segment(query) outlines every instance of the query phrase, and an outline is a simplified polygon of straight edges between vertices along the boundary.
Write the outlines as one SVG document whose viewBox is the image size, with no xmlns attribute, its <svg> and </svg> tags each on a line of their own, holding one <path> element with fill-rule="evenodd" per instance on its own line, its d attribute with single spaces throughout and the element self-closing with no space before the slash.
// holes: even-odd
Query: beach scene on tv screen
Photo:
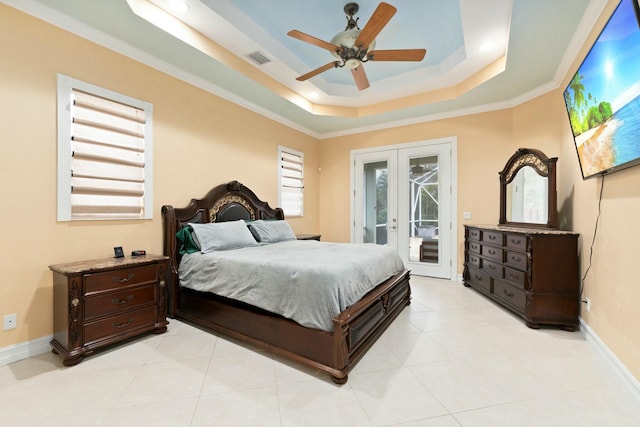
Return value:
<svg viewBox="0 0 640 427">
<path fill-rule="evenodd" d="M 564 92 L 565 99 L 583 176 L 588 177 L 640 158 L 640 27 L 631 1 L 624 0 L 615 12 Z"/>
</svg>

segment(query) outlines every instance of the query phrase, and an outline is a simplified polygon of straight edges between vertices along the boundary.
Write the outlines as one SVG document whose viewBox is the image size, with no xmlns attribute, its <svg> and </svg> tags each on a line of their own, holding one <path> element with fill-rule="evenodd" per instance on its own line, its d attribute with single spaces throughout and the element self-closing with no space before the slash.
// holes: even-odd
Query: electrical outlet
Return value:
<svg viewBox="0 0 640 427">
<path fill-rule="evenodd" d="M 4 316 L 4 330 L 7 330 L 16 328 L 17 318 L 16 314 L 12 314 L 8 314 Z"/>
<path fill-rule="evenodd" d="M 587 312 L 590 312 L 591 310 L 591 303 L 590 298 L 587 297 L 585 300 L 586 304 L 586 308 Z"/>
</svg>

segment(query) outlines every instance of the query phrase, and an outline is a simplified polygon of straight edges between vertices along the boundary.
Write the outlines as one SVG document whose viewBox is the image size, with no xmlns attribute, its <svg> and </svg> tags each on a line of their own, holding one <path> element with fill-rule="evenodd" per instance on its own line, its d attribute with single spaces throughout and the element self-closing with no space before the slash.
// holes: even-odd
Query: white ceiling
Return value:
<svg viewBox="0 0 640 427">
<path fill-rule="evenodd" d="M 397 12 L 376 38 L 376 49 L 426 48 L 427 54 L 422 62 L 372 62 L 364 64 L 371 87 L 363 91 L 356 90 L 350 71 L 345 68 L 331 69 L 305 82 L 295 81 L 296 77 L 335 59 L 326 50 L 287 36 L 288 30 L 295 29 L 327 41 L 345 28 L 344 0 L 187 0 L 187 12 L 174 9 L 167 0 L 1 0 L 5 3 L 113 49 L 306 133 L 320 138 L 513 106 L 558 87 L 603 8 L 607 0 L 386 0 L 397 8 Z M 364 26 L 378 4 L 379 0 L 360 0 L 359 27 Z M 256 50 L 270 59 L 269 63 L 258 66 L 246 56 Z M 486 42 L 493 46 L 486 50 L 480 48 Z"/>
</svg>

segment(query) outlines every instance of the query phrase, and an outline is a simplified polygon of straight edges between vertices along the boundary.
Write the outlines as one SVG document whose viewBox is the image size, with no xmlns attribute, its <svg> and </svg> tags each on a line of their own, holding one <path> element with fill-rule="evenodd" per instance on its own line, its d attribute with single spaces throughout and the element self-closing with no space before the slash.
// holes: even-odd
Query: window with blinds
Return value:
<svg viewBox="0 0 640 427">
<path fill-rule="evenodd" d="M 284 211 L 286 217 L 299 216 L 303 216 L 304 182 L 304 158 L 303 153 L 283 147 L 279 147 L 279 205 Z"/>
<path fill-rule="evenodd" d="M 152 108 L 150 104 L 60 75 L 58 79 L 59 123 L 58 148 L 59 163 L 58 220 L 107 219 L 135 219 L 152 218 L 151 131 Z"/>
</svg>

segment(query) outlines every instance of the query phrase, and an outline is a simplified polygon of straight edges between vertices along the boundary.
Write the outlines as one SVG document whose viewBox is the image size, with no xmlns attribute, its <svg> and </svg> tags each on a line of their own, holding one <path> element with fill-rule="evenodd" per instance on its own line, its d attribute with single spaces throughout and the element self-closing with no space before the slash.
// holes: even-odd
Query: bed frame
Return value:
<svg viewBox="0 0 640 427">
<path fill-rule="evenodd" d="M 358 301 L 333 319 L 333 332 L 328 332 L 304 327 L 293 321 L 250 305 L 216 295 L 183 288 L 179 285 L 178 265 L 180 261 L 179 244 L 175 234 L 186 223 L 218 222 L 241 219 L 285 219 L 281 208 L 272 209 L 267 203 L 262 201 L 248 188 L 236 181 L 216 186 L 201 199 L 193 199 L 185 208 L 178 208 L 168 205 L 162 206 L 164 255 L 170 256 L 170 270 L 168 276 L 168 316 L 247 342 L 292 360 L 328 372 L 335 383 L 342 384 L 347 381 L 349 372 L 410 301 L 409 271 L 405 270 L 384 281 Z"/>
</svg>

